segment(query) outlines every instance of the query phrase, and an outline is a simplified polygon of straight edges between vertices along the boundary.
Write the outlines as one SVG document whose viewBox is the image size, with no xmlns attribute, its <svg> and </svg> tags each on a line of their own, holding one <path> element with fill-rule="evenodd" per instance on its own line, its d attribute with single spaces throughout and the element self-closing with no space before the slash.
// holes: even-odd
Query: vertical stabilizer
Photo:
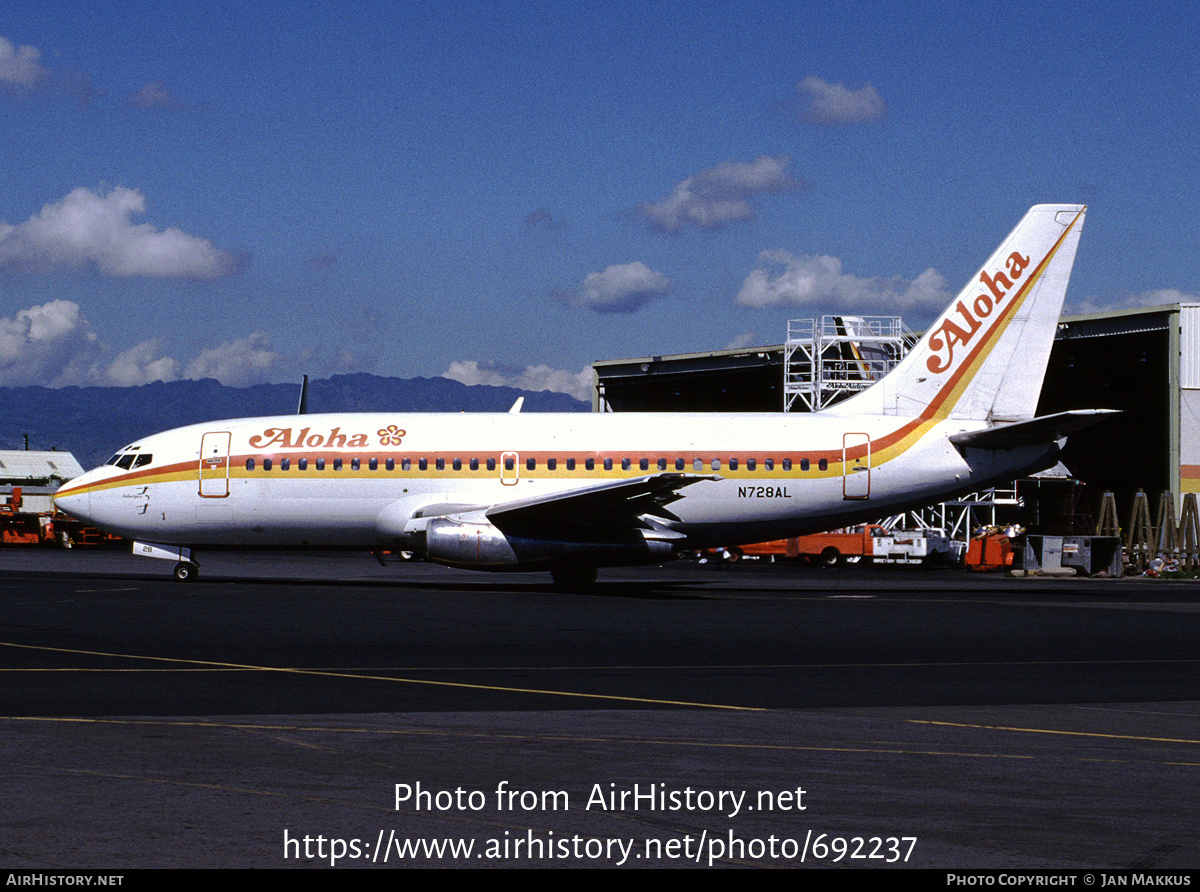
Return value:
<svg viewBox="0 0 1200 892">
<path fill-rule="evenodd" d="M 894 370 L 871 388 L 824 411 L 830 414 L 884 414 L 996 421 L 1031 419 L 1034 415 L 1087 208 L 1080 205 L 1039 205 L 1032 208 L 970 282 Z"/>
</svg>

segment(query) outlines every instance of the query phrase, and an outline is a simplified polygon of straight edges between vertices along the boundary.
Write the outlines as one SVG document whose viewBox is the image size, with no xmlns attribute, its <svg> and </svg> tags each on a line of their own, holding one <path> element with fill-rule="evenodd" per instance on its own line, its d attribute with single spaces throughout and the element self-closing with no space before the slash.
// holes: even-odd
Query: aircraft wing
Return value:
<svg viewBox="0 0 1200 892">
<path fill-rule="evenodd" d="M 996 425 L 982 430 L 957 434 L 948 438 L 955 446 L 986 449 L 1001 449 L 1050 442 L 1064 438 L 1070 434 L 1119 413 L 1119 410 L 1097 409 L 1093 410 L 1073 410 L 1035 418 L 1027 421 Z"/>
<path fill-rule="evenodd" d="M 719 480 L 721 476 L 678 473 L 659 473 L 536 497 L 497 504 L 486 510 L 485 515 L 495 526 L 505 532 L 538 528 L 569 526 L 574 527 L 596 525 L 629 527 L 638 525 L 637 518 L 643 515 L 652 515 L 669 519 L 676 519 L 664 506 L 680 498 L 679 490 L 698 482 Z"/>
</svg>

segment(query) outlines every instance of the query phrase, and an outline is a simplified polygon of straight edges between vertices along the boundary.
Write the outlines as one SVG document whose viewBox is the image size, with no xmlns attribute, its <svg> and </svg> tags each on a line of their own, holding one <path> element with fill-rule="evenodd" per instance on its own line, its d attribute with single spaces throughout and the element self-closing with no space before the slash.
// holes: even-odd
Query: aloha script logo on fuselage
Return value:
<svg viewBox="0 0 1200 892">
<path fill-rule="evenodd" d="M 342 432 L 340 426 L 331 428 L 327 433 L 315 432 L 308 427 L 296 431 L 289 427 L 285 428 L 271 427 L 251 437 L 249 441 L 251 448 L 264 449 L 271 446 L 278 446 L 284 448 L 317 447 L 334 448 L 348 448 L 368 446 L 368 435 L 364 433 L 347 434 Z"/>
<path fill-rule="evenodd" d="M 968 345 L 979 330 L 984 327 L 984 322 L 1001 304 L 1020 280 L 1029 265 L 1029 258 L 1013 251 L 1006 263 L 1006 271 L 997 271 L 990 275 L 986 272 L 980 273 L 980 281 L 987 288 L 986 292 L 977 296 L 969 308 L 965 301 L 960 300 L 943 321 L 930 335 L 929 346 L 933 353 L 927 360 L 927 368 L 934 373 L 941 373 L 953 365 L 955 345 Z"/>
</svg>

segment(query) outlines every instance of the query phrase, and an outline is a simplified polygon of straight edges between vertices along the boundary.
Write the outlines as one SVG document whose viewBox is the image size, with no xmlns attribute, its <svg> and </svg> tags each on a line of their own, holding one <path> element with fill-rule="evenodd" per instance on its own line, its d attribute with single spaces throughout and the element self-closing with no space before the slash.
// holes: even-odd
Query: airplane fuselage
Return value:
<svg viewBox="0 0 1200 892">
<path fill-rule="evenodd" d="M 285 416 L 219 421 L 179 429 L 140 440 L 123 469 L 120 457 L 59 492 L 58 505 L 124 537 L 183 545 L 390 547 L 424 531 L 413 515 L 457 513 L 602 483 L 665 473 L 702 477 L 664 508 L 663 525 L 681 536 L 672 545 L 689 548 L 741 543 L 826 529 L 856 520 L 876 518 L 909 504 L 926 503 L 1012 475 L 1052 455 L 1045 447 L 1006 451 L 1000 459 L 968 464 L 948 440 L 949 435 L 982 427 L 981 423 L 897 418 L 766 414 L 725 415 L 449 414 L 371 414 Z"/>
</svg>

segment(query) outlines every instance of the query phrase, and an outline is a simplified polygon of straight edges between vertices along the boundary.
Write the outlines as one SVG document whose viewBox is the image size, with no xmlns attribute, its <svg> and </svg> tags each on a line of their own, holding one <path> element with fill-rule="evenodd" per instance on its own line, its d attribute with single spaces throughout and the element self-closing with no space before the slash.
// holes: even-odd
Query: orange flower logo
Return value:
<svg viewBox="0 0 1200 892">
<path fill-rule="evenodd" d="M 397 446 L 401 445 L 402 437 L 406 435 L 406 431 L 393 424 L 377 432 L 380 439 L 380 444 L 386 446 L 393 445 Z"/>
</svg>

